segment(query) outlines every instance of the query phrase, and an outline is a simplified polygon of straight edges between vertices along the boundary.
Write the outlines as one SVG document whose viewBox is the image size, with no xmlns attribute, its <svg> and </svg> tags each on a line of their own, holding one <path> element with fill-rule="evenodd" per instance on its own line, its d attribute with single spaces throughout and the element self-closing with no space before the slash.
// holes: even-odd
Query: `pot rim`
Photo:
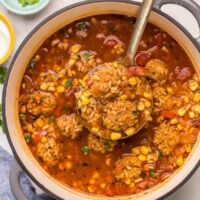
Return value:
<svg viewBox="0 0 200 200">
<path fill-rule="evenodd" d="M 50 191 L 35 178 L 24 165 L 23 162 L 18 155 L 17 151 L 14 147 L 8 129 L 6 111 L 5 112 L 6 103 L 7 87 L 10 77 L 10 75 L 16 60 L 21 51 L 27 42 L 34 34 L 37 30 L 38 30 L 45 24 L 62 13 L 70 10 L 76 7 L 89 4 L 106 2 L 115 3 L 125 3 L 138 6 L 141 6 L 141 3 L 133 0 L 114 0 L 116 1 L 108 0 L 109 1 L 101 0 L 86 0 L 88 1 L 83 1 L 72 4 L 60 9 L 47 17 L 38 24 L 25 38 L 21 43 L 14 55 L 10 64 L 6 80 L 4 84 L 2 96 L 2 111 L 3 119 L 5 127 L 6 136 L 15 158 L 22 168 L 23 170 L 28 176 L 32 180 L 45 192 L 46 192 L 53 197 L 57 199 L 61 199 L 61 198 Z M 157 8 L 153 8 L 152 11 L 164 17 L 177 26 L 190 40 L 196 48 L 200 54 L 200 46 L 196 39 L 190 34 L 188 30 L 185 29 L 180 23 L 170 16 L 163 12 Z M 165 198 L 176 191 L 177 190 L 186 183 L 199 167 L 200 165 L 200 158 L 197 163 L 193 168 L 181 182 L 168 192 L 159 197 L 157 200 L 160 200 Z"/>
</svg>

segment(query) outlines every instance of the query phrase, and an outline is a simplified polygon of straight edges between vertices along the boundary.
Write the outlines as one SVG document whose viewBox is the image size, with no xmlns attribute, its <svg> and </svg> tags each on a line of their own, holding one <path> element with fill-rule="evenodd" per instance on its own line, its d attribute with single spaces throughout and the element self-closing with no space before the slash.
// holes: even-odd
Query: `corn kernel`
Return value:
<svg viewBox="0 0 200 200">
<path fill-rule="evenodd" d="M 192 91 L 196 91 L 198 88 L 199 87 L 199 83 L 197 81 L 193 80 L 189 81 L 189 87 Z"/>
<path fill-rule="evenodd" d="M 183 129 L 182 125 L 178 124 L 177 126 L 178 130 L 183 130 Z"/>
<path fill-rule="evenodd" d="M 182 157 L 183 156 L 179 156 L 176 161 L 176 163 L 179 167 L 180 166 L 182 165 L 184 161 Z"/>
<path fill-rule="evenodd" d="M 45 83 L 43 83 L 40 85 L 40 89 L 44 91 L 46 91 L 48 87 L 49 86 Z"/>
<path fill-rule="evenodd" d="M 45 136 L 41 138 L 41 142 L 44 143 L 48 142 L 47 141 L 47 138 Z"/>
<path fill-rule="evenodd" d="M 145 146 L 141 146 L 140 151 L 143 155 L 147 155 L 149 153 L 149 149 Z"/>
<path fill-rule="evenodd" d="M 145 107 L 150 108 L 151 106 L 151 102 L 147 101 L 145 101 Z"/>
<path fill-rule="evenodd" d="M 174 118 L 170 120 L 170 124 L 174 125 L 178 123 L 178 119 L 176 118 Z"/>
<path fill-rule="evenodd" d="M 100 175 L 99 172 L 96 171 L 94 172 L 92 177 L 96 179 L 99 178 Z"/>
<path fill-rule="evenodd" d="M 41 120 L 40 118 L 36 120 L 36 125 L 41 128 L 45 125 L 44 124 L 43 120 Z"/>
<path fill-rule="evenodd" d="M 162 49 L 164 52 L 168 53 L 169 51 L 166 46 L 163 46 Z"/>
<path fill-rule="evenodd" d="M 189 111 L 189 116 L 191 119 L 195 118 L 195 113 L 191 111 L 190 113 Z"/>
<path fill-rule="evenodd" d="M 127 95 L 121 95 L 120 98 L 122 100 L 126 100 L 127 99 Z"/>
<path fill-rule="evenodd" d="M 31 123 L 29 123 L 26 125 L 27 129 L 28 132 L 32 132 L 33 131 L 33 127 Z"/>
<path fill-rule="evenodd" d="M 196 102 L 199 102 L 200 100 L 200 93 L 196 93 L 194 96 L 193 100 Z"/>
<path fill-rule="evenodd" d="M 58 93 L 62 93 L 65 92 L 65 87 L 61 85 L 59 85 L 59 87 L 58 85 L 56 89 Z"/>
<path fill-rule="evenodd" d="M 178 115 L 182 117 L 183 116 L 186 114 L 186 110 L 184 108 L 180 108 L 179 110 L 178 108 Z"/>
<path fill-rule="evenodd" d="M 72 67 L 75 63 L 77 61 L 74 59 L 69 59 L 68 64 L 67 62 L 68 66 Z"/>
<path fill-rule="evenodd" d="M 99 129 L 100 128 L 94 127 L 91 128 L 92 133 L 98 133 Z"/>
<path fill-rule="evenodd" d="M 129 128 L 125 131 L 126 135 L 130 136 L 134 134 L 135 132 L 135 128 L 131 127 L 133 128 Z"/>
<path fill-rule="evenodd" d="M 189 99 L 186 95 L 184 98 L 184 102 L 187 103 L 189 103 Z"/>
<path fill-rule="evenodd" d="M 55 91 L 55 87 L 50 86 L 49 88 L 48 86 L 48 91 L 54 92 Z"/>
<path fill-rule="evenodd" d="M 58 168 L 59 166 L 59 169 L 63 171 L 65 169 L 65 165 L 63 163 L 59 163 Z"/>
<path fill-rule="evenodd" d="M 170 94 L 174 94 L 174 92 L 172 88 L 171 87 L 167 87 L 167 92 Z"/>
<path fill-rule="evenodd" d="M 95 179 L 90 179 L 89 183 L 92 185 L 96 182 Z"/>
<path fill-rule="evenodd" d="M 149 110 L 145 110 L 145 112 L 144 112 L 146 116 L 150 116 L 150 111 Z"/>
<path fill-rule="evenodd" d="M 191 145 L 189 144 L 185 145 L 184 146 L 185 150 L 188 154 L 189 153 L 192 151 Z"/>
<path fill-rule="evenodd" d="M 146 156 L 141 154 L 141 155 L 138 156 L 138 159 L 141 161 L 146 161 L 147 157 L 146 159 Z"/>
<path fill-rule="evenodd" d="M 145 108 L 145 106 L 143 102 L 139 102 L 137 106 L 137 107 L 139 111 L 143 111 Z"/>
<path fill-rule="evenodd" d="M 128 81 L 130 85 L 134 87 L 137 83 L 137 82 L 136 78 L 133 77 L 128 80 Z"/>
<path fill-rule="evenodd" d="M 200 105 L 196 104 L 193 108 L 193 111 L 198 114 L 200 114 Z"/>
<path fill-rule="evenodd" d="M 92 186 L 88 186 L 88 190 L 90 193 L 94 192 L 94 188 Z"/>
<path fill-rule="evenodd" d="M 93 17 L 91 20 L 91 21 L 95 26 L 97 23 L 97 22 L 96 18 Z"/>
<path fill-rule="evenodd" d="M 107 158 L 106 161 L 106 165 L 109 166 L 110 166 L 111 162 L 111 158 Z"/>
<path fill-rule="evenodd" d="M 66 169 L 70 169 L 72 167 L 72 163 L 69 161 L 67 161 L 65 165 L 66 167 Z"/>
<path fill-rule="evenodd" d="M 89 103 L 89 99 L 86 97 L 82 95 L 81 97 L 82 103 L 82 105 L 87 105 Z"/>
<path fill-rule="evenodd" d="M 76 54 L 77 53 L 78 53 L 81 47 L 78 43 L 77 45 L 73 45 L 70 50 L 71 52 Z"/>
<path fill-rule="evenodd" d="M 86 97 L 89 97 L 89 94 L 87 92 L 83 92 L 82 95 Z"/>
<path fill-rule="evenodd" d="M 132 153 L 138 155 L 140 154 L 140 149 L 137 147 L 132 149 Z"/>
<path fill-rule="evenodd" d="M 126 185 L 130 185 L 131 184 L 131 180 L 130 179 L 126 179 L 125 182 Z"/>
<path fill-rule="evenodd" d="M 21 108 L 21 112 L 24 113 L 26 113 L 26 106 L 22 106 Z"/>
<path fill-rule="evenodd" d="M 151 97 L 151 93 L 147 92 L 144 92 L 144 97 L 146 98 L 150 98 Z"/>
<path fill-rule="evenodd" d="M 117 140 L 121 138 L 122 137 L 121 133 L 116 132 L 112 132 L 111 135 L 111 139 L 113 140 Z"/>
</svg>

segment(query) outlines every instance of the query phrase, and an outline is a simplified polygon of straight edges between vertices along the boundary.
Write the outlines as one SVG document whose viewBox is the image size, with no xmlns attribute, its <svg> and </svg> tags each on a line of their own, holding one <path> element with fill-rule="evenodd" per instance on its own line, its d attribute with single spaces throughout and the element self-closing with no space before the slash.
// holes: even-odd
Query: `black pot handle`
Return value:
<svg viewBox="0 0 200 200">
<path fill-rule="evenodd" d="M 193 0 L 156 0 L 154 4 L 154 6 L 155 8 L 160 10 L 163 5 L 168 4 L 174 4 L 179 5 L 185 8 L 191 12 L 195 18 L 198 24 L 199 28 L 199 31 L 200 29 L 200 5 L 199 5 Z M 200 46 L 200 31 L 199 32 L 199 37 L 197 38 L 196 38 L 198 43 L 199 43 Z"/>
<path fill-rule="evenodd" d="M 15 200 L 28 200 L 24 193 L 22 192 L 20 184 L 20 176 L 23 172 L 21 168 L 15 159 L 14 161 L 13 159 L 11 166 L 9 177 L 9 179 L 10 187 L 14 197 L 17 199 Z M 30 189 L 31 195 L 31 199 L 34 200 L 54 200 L 54 199 L 45 194 L 43 194 L 39 195 L 39 196 L 35 194 L 34 188 L 32 189 Z"/>
</svg>

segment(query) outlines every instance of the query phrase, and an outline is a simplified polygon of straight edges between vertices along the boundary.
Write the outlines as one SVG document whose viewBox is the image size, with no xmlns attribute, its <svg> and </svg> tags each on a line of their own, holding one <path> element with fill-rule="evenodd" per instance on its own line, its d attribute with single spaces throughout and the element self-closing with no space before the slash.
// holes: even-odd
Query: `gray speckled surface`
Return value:
<svg viewBox="0 0 200 200">
<path fill-rule="evenodd" d="M 14 27 L 16 36 L 16 40 L 15 51 L 19 45 L 26 35 L 41 21 L 50 14 L 59 9 L 65 6 L 79 1 L 77 0 L 52 0 L 46 9 L 41 12 L 35 15 L 29 16 L 19 16 L 9 12 L 0 4 L 0 12 L 4 13 L 9 19 L 12 23 Z M 199 187 L 200 183 L 200 168 L 190 179 L 187 183 L 176 192 L 167 198 L 165 200 L 200 200 L 200 191 Z M 167 5 L 162 8 L 162 10 L 172 16 L 176 19 L 187 28 L 194 37 L 198 37 L 200 33 L 199 28 L 198 30 L 197 24 L 193 17 L 189 12 L 182 8 L 178 6 L 171 5 Z M 0 130 L 0 145 L 5 149 L 10 152 L 11 152 L 10 148 L 7 142 L 5 135 Z M 200 4 L 200 0 L 195 0 L 196 2 Z M 2 90 L 2 87 L 0 87 L 0 94 Z M 142 0 L 136 0 L 140 2 Z"/>
</svg>

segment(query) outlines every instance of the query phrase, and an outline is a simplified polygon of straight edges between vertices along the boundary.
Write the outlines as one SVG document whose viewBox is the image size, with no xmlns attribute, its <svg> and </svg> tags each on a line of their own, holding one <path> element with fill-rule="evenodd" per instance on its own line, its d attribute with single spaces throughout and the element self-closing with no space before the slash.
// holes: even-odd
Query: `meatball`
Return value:
<svg viewBox="0 0 200 200">
<path fill-rule="evenodd" d="M 56 101 L 54 96 L 52 94 L 44 92 L 38 91 L 30 95 L 27 105 L 27 108 L 28 112 L 36 116 L 41 115 L 46 115 L 52 112 L 54 109 L 56 105 Z"/>
<path fill-rule="evenodd" d="M 103 118 L 103 123 L 107 128 L 115 131 L 124 130 L 125 130 L 130 127 L 135 125 L 135 122 L 136 124 L 138 120 L 137 115 L 132 115 L 134 114 L 132 113 L 137 111 L 136 104 L 133 102 L 132 102 L 125 100 L 116 100 L 116 101 L 109 103 L 104 107 Z"/>
<path fill-rule="evenodd" d="M 155 129 L 153 143 L 158 146 L 159 149 L 163 155 L 168 155 L 172 152 L 174 148 L 180 141 L 180 137 L 179 133 L 175 127 L 176 126 L 170 126 L 169 124 L 164 123 L 160 124 L 160 126 Z"/>
<path fill-rule="evenodd" d="M 172 108 L 173 104 L 173 102 L 171 96 L 167 93 L 166 89 L 160 86 L 158 86 L 154 88 L 153 91 L 154 104 L 153 109 L 153 113 L 159 112 L 164 109 L 168 109 Z"/>
<path fill-rule="evenodd" d="M 118 160 L 115 165 L 113 172 L 114 175 L 117 180 L 120 180 L 125 183 L 134 181 L 135 179 L 139 178 L 142 171 L 142 164 L 140 160 L 139 160 L 137 156 L 133 155 L 127 155 L 123 157 L 121 158 L 123 159 Z"/>
<path fill-rule="evenodd" d="M 40 157 L 47 166 L 52 167 L 56 166 L 58 164 L 59 160 L 60 159 L 62 155 L 61 153 L 62 145 L 58 143 L 57 142 L 55 138 L 50 136 L 47 136 L 47 141 L 45 143 L 41 142 L 37 145 L 36 152 L 38 157 Z"/>
<path fill-rule="evenodd" d="M 98 152 L 104 153 L 105 154 L 110 152 L 113 151 L 114 147 L 118 144 L 117 143 L 116 141 L 112 141 L 101 138 L 93 134 L 89 134 L 88 139 L 88 145 L 89 149 L 94 150 Z"/>
<path fill-rule="evenodd" d="M 165 64 L 159 60 L 153 59 L 149 61 L 145 66 L 145 72 L 148 78 L 149 77 L 151 79 L 156 80 L 154 81 L 159 81 L 166 80 L 168 73 L 168 69 L 167 69 Z"/>
<path fill-rule="evenodd" d="M 117 95 L 119 92 L 120 91 L 121 79 L 126 69 L 122 66 L 113 66 L 109 63 L 107 63 L 102 66 L 102 67 L 99 68 L 92 74 L 90 76 L 91 83 L 89 87 L 89 90 L 93 97 L 98 98 L 109 98 Z"/>
<path fill-rule="evenodd" d="M 74 112 L 73 114 L 67 115 L 63 115 L 56 119 L 56 123 L 61 132 L 61 134 L 67 137 L 69 137 L 73 139 L 77 137 L 82 130 L 83 129 L 83 125 L 82 125 L 80 120 Z"/>
</svg>

